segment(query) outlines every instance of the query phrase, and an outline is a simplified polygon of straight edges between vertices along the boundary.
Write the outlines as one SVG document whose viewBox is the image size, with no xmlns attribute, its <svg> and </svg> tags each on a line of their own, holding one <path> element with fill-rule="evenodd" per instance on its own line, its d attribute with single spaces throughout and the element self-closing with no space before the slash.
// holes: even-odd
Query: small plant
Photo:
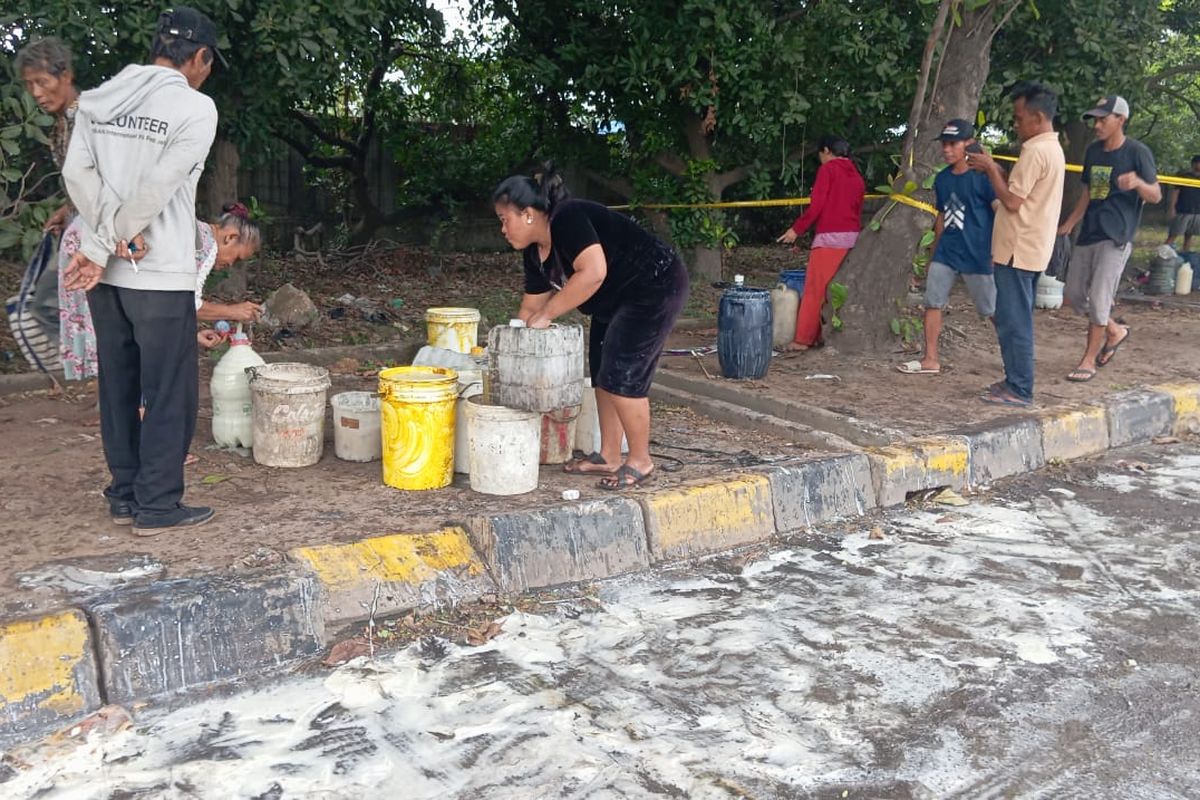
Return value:
<svg viewBox="0 0 1200 800">
<path fill-rule="evenodd" d="M 842 331 L 844 323 L 837 312 L 845 303 L 848 297 L 848 289 L 845 285 L 835 282 L 829 284 L 828 294 L 832 310 L 832 316 L 830 322 L 831 326 L 834 331 Z"/>
<path fill-rule="evenodd" d="M 902 316 L 891 319 L 890 324 L 890 328 L 893 334 L 901 338 L 905 344 L 912 344 L 923 332 L 923 324 L 921 320 L 913 317 L 905 316 Z"/>
</svg>

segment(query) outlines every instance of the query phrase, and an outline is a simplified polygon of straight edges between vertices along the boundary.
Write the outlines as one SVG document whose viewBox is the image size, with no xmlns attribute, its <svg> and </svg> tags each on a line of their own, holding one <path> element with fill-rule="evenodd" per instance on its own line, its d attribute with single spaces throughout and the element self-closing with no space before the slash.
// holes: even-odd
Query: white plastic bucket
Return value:
<svg viewBox="0 0 1200 800">
<path fill-rule="evenodd" d="M 455 472 L 462 474 L 469 474 L 469 421 L 466 414 L 467 399 L 482 394 L 482 371 L 458 371 L 458 399 L 456 405 L 454 468 Z"/>
<path fill-rule="evenodd" d="M 590 378 L 585 378 L 581 410 L 576 424 L 574 444 L 575 449 L 579 450 L 586 454 L 597 453 L 601 451 L 601 435 L 596 402 L 596 395 Z M 628 444 L 626 438 L 622 437 L 621 452 L 628 452 Z"/>
<path fill-rule="evenodd" d="M 382 449 L 380 413 L 380 400 L 376 393 L 363 391 L 351 391 L 333 395 L 330 400 L 333 412 L 335 456 L 340 459 L 353 462 L 369 462 L 381 459 Z"/>
<path fill-rule="evenodd" d="M 276 363 L 248 368 L 253 409 L 254 445 L 254 460 L 260 464 L 273 467 L 303 467 L 313 465 L 320 460 L 323 448 L 326 393 L 331 384 L 327 369 L 301 363 Z"/>
<path fill-rule="evenodd" d="M 465 407 L 469 430 L 469 471 L 471 488 L 476 492 L 492 495 L 517 495 L 536 490 L 538 483 L 541 413 L 484 404 L 482 394 L 468 399 Z"/>
</svg>

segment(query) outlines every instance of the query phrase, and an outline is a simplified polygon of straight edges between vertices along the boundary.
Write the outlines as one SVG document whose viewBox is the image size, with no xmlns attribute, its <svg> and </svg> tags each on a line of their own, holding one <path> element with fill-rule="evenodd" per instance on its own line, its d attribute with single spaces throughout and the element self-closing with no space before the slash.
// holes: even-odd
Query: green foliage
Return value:
<svg viewBox="0 0 1200 800">
<path fill-rule="evenodd" d="M 843 284 L 836 282 L 830 282 L 828 289 L 828 295 L 832 311 L 830 323 L 833 330 L 838 331 L 842 330 L 844 324 L 837 312 L 845 303 L 848 298 L 848 288 Z"/>
</svg>

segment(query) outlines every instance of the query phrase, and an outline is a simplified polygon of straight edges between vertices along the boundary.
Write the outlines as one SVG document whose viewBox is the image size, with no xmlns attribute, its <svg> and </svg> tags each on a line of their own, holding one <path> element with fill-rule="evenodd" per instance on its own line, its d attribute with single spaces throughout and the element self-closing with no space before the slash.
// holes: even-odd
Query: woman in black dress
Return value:
<svg viewBox="0 0 1200 800">
<path fill-rule="evenodd" d="M 650 409 L 647 393 L 667 338 L 688 294 L 688 269 L 672 249 L 628 217 L 590 201 L 570 199 L 560 177 L 550 168 L 536 179 L 517 175 L 500 182 L 492 197 L 505 239 L 524 254 L 525 291 L 518 316 L 531 328 L 544 328 L 574 308 L 592 317 L 589 345 L 589 367 L 596 396 L 601 435 L 601 450 L 566 464 L 566 471 L 579 474 L 606 473 L 599 486 L 608 490 L 635 487 L 650 477 L 654 469 L 649 450 Z M 621 460 L 622 437 L 628 441 L 628 454 Z"/>
</svg>

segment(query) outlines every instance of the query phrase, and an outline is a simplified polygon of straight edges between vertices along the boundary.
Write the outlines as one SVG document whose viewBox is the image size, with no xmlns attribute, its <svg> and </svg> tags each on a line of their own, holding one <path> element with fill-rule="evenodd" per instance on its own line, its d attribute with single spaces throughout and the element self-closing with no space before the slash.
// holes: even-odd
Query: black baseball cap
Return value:
<svg viewBox="0 0 1200 800">
<path fill-rule="evenodd" d="M 963 119 L 952 119 L 947 122 L 939 135 L 935 137 L 935 141 L 949 142 L 958 141 L 966 141 L 974 138 L 974 128 L 971 123 Z"/>
<path fill-rule="evenodd" d="M 184 39 L 191 42 L 209 47 L 223 67 L 228 67 L 228 63 L 220 51 L 217 43 L 218 35 L 216 26 L 207 15 L 191 7 L 178 6 L 167 10 L 160 15 L 157 33 Z"/>
</svg>

